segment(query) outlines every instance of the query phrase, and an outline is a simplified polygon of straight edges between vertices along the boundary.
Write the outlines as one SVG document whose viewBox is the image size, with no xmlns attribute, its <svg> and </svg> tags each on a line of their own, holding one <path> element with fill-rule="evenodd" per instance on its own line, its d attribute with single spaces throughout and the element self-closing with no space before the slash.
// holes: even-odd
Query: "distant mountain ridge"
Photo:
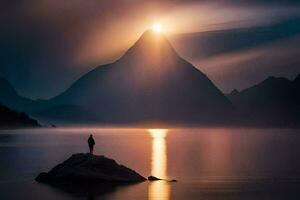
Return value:
<svg viewBox="0 0 300 200">
<path fill-rule="evenodd" d="M 21 104 L 21 102 L 25 104 L 31 102 L 30 100 L 22 97 L 18 95 L 18 94 L 14 88 L 6 79 L 2 78 L 0 78 L 0 103 L 14 108 Z"/>
<path fill-rule="evenodd" d="M 4 105 L 10 108 L 19 112 L 27 112 L 25 113 L 35 114 L 48 108 L 48 100 L 43 100 L 41 99 L 37 100 L 33 100 L 22 96 L 18 94 L 18 93 L 10 83 L 10 82 L 5 79 L 0 77 L 0 104 Z"/>
<path fill-rule="evenodd" d="M 293 80 L 289 80 L 285 78 L 279 77 L 270 77 L 258 84 L 242 91 L 241 92 L 235 91 L 228 95 L 228 97 L 238 109 L 242 114 L 250 118 L 251 123 L 264 125 L 267 126 L 300 126 L 300 74 Z"/>
<path fill-rule="evenodd" d="M 239 115 L 243 121 L 238 121 L 232 122 L 232 125 L 243 126 L 257 126 L 280 127 L 299 127 L 300 118 L 299 114 L 300 112 L 300 108 L 299 104 L 300 100 L 299 93 L 300 95 L 300 74 L 293 81 L 282 77 L 277 78 L 275 77 L 270 77 L 259 83 L 247 89 L 240 91 L 234 90 L 229 94 L 227 95 L 235 107 L 239 111 Z M 39 112 L 31 111 L 28 112 L 36 116 L 46 116 L 51 119 L 62 120 L 70 119 L 69 122 L 83 121 L 85 120 L 90 122 L 98 119 L 94 116 L 89 115 L 88 111 L 83 109 L 83 107 L 74 105 L 61 105 L 50 107 L 45 106 L 41 107 L 39 104 Z M 6 81 L 1 81 L 0 88 L 3 89 L 3 82 L 7 86 L 4 88 L 11 88 L 5 92 L 15 94 L 10 96 L 14 98 L 21 96 L 16 95 L 12 86 Z M 25 108 L 22 110 L 29 110 Z M 21 107 L 19 104 L 17 107 Z M 47 102 L 45 99 L 44 103 Z"/>
<path fill-rule="evenodd" d="M 166 38 L 148 30 L 140 38 L 120 59 L 112 63 L 97 67 L 77 80 L 64 92 L 49 100 L 33 100 L 20 96 L 9 82 L 0 78 L 0 103 L 19 112 L 26 112 L 33 116 L 47 120 L 67 121 L 73 123 L 141 123 L 145 122 L 190 123 L 202 125 L 262 126 L 275 127 L 300 127 L 300 74 L 293 80 L 282 78 L 270 77 L 254 86 L 241 91 L 234 90 L 231 94 L 225 95 L 210 81 L 208 77 L 189 63 L 180 57 Z"/>
</svg>

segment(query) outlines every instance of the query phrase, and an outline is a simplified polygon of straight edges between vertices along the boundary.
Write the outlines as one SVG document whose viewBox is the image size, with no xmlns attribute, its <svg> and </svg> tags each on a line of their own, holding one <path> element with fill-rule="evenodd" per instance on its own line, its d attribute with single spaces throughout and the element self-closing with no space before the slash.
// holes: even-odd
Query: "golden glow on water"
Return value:
<svg viewBox="0 0 300 200">
<path fill-rule="evenodd" d="M 149 129 L 150 134 L 152 138 L 152 149 L 151 170 L 151 175 L 155 176 L 159 178 L 166 179 L 168 178 L 167 173 L 167 150 L 165 137 L 166 139 L 168 130 L 166 129 Z M 148 195 L 148 199 L 151 200 L 169 200 L 170 198 L 170 186 L 168 182 L 164 181 L 154 181 L 149 183 Z"/>
<path fill-rule="evenodd" d="M 151 175 L 156 176 L 163 179 L 167 178 L 167 158 L 166 147 L 166 143 L 165 139 L 167 135 L 167 130 L 165 129 L 150 129 L 149 131 L 151 135 L 152 139 L 152 150 L 151 169 Z"/>
</svg>

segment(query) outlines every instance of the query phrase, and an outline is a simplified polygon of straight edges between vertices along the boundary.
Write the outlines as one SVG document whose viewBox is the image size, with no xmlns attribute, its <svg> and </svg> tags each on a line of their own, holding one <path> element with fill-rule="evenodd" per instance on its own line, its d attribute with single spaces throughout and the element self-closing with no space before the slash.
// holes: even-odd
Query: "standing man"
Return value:
<svg viewBox="0 0 300 200">
<path fill-rule="evenodd" d="M 88 141 L 89 149 L 90 153 L 93 154 L 94 147 L 95 143 L 95 139 L 94 141 L 93 136 L 92 133 L 89 137 Z"/>
</svg>

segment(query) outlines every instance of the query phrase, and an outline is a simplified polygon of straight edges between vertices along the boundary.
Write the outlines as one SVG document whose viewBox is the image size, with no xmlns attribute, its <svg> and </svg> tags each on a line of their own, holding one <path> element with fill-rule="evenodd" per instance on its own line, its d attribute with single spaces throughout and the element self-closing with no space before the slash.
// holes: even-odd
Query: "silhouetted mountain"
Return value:
<svg viewBox="0 0 300 200">
<path fill-rule="evenodd" d="M 33 106 L 35 102 L 32 100 L 18 95 L 18 94 L 11 84 L 6 80 L 2 78 L 0 78 L 0 103 L 15 110 L 22 111 L 27 108 Z"/>
<path fill-rule="evenodd" d="M 140 38 L 120 59 L 113 63 L 100 66 L 83 76 L 64 92 L 51 100 L 49 104 L 56 107 L 60 105 L 76 105 L 87 111 L 82 115 L 89 115 L 95 117 L 98 122 L 127 122 L 150 121 L 194 121 L 206 123 L 218 123 L 230 119 L 226 116 L 232 114 L 233 107 L 231 103 L 207 77 L 207 76 L 179 56 L 175 51 L 167 39 L 163 35 L 157 34 L 151 31 L 146 31 Z"/>
<path fill-rule="evenodd" d="M 20 113 L 19 113 L 8 108 L 0 104 L 0 128 L 9 128 L 28 127 L 36 127 L 40 126 L 37 121 L 28 117 L 24 112 Z"/>
<path fill-rule="evenodd" d="M 0 77 L 0 104 L 1 104 L 19 112 L 33 113 L 37 113 L 42 110 L 46 109 L 48 104 L 46 100 L 32 100 L 28 98 L 19 95 L 12 85 L 5 79 Z"/>
<path fill-rule="evenodd" d="M 251 123 L 269 126 L 299 126 L 300 122 L 300 75 L 298 75 L 296 79 L 292 81 L 285 78 L 270 77 L 258 84 L 254 86 L 244 90 L 240 92 L 235 91 L 228 95 L 229 98 L 233 103 L 244 115 L 248 117 L 250 123 Z"/>
</svg>

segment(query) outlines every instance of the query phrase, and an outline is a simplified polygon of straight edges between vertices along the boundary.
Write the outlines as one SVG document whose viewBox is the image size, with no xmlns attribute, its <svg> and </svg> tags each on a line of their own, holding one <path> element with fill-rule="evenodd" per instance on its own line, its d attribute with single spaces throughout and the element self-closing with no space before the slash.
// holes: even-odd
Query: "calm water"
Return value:
<svg viewBox="0 0 300 200">
<path fill-rule="evenodd" d="M 0 131 L 0 199 L 54 199 L 58 200 L 75 199 L 147 199 L 151 200 L 194 199 L 216 200 L 223 199 L 300 199 L 300 130 L 260 129 L 148 129 L 85 129 L 71 128 L 69 129 L 47 129 Z M 73 153 L 88 152 L 86 142 L 88 135 L 93 132 L 96 142 L 95 153 L 108 156 L 146 176 L 153 175 L 163 178 L 177 179 L 178 183 L 169 183 L 164 181 L 148 182 L 127 186 L 112 188 L 107 188 L 100 186 L 88 192 L 78 190 L 66 192 L 43 184 L 36 183 L 33 179 L 39 172 L 48 170 L 55 165 L 69 157 Z"/>
</svg>

